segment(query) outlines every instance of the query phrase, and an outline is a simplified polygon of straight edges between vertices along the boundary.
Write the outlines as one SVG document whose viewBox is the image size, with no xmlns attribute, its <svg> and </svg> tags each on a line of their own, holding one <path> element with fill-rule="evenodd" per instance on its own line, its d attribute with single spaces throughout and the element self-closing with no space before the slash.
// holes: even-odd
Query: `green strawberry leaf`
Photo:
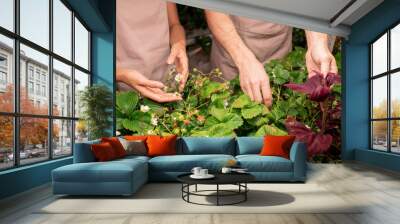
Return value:
<svg viewBox="0 0 400 224">
<path fill-rule="evenodd" d="M 123 113 L 128 114 L 130 114 L 134 112 L 139 100 L 139 98 L 138 94 L 132 91 L 128 91 L 130 92 L 117 92 L 116 101 L 116 105 L 118 109 L 119 110 Z"/>
<path fill-rule="evenodd" d="M 251 99 L 245 94 L 241 94 L 238 98 L 234 100 L 232 104 L 232 108 L 242 108 L 246 106 L 251 103 Z"/>
<path fill-rule="evenodd" d="M 262 136 L 269 135 L 282 136 L 287 135 L 287 132 L 276 127 L 272 125 L 265 125 L 263 126 L 262 126 L 256 131 L 255 136 Z"/>
<path fill-rule="evenodd" d="M 241 112 L 242 116 L 246 119 L 250 119 L 255 117 L 263 113 L 264 108 L 263 105 L 259 104 L 252 103 L 251 107 L 248 107 L 242 108 Z"/>
<path fill-rule="evenodd" d="M 201 89 L 200 90 L 200 97 L 203 99 L 210 98 L 211 96 L 211 94 L 218 92 L 224 89 L 224 85 L 220 83 L 212 81 L 211 81 L 207 83 L 206 83 L 204 87 Z"/>
</svg>

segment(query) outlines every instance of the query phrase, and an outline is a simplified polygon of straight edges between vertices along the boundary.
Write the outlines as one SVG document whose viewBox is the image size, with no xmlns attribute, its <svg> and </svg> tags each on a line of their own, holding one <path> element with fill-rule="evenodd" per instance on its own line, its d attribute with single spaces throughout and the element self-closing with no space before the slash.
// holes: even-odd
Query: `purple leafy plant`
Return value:
<svg viewBox="0 0 400 224">
<path fill-rule="evenodd" d="M 334 141 L 339 140 L 340 136 L 336 129 L 340 126 L 341 107 L 340 103 L 336 102 L 332 89 L 335 84 L 340 84 L 341 80 L 339 74 L 329 73 L 324 77 L 321 73 L 314 71 L 314 75 L 303 84 L 291 83 L 284 85 L 288 88 L 294 91 L 306 94 L 310 100 L 315 102 L 319 105 L 320 115 L 315 121 L 314 130 L 308 126 L 301 122 L 297 121 L 295 117 L 288 117 L 285 122 L 286 130 L 287 128 L 289 134 L 295 135 L 297 140 L 307 143 L 308 149 L 308 153 L 309 157 L 324 153 L 328 151 Z"/>
</svg>

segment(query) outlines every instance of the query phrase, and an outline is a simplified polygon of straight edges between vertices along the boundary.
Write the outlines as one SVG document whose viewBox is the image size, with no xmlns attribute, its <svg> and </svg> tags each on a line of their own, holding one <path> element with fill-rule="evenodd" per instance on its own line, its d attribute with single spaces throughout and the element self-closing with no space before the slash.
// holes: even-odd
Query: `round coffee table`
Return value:
<svg viewBox="0 0 400 224">
<path fill-rule="evenodd" d="M 249 190 L 246 184 L 255 180 L 255 178 L 253 175 L 246 173 L 235 173 L 223 174 L 221 173 L 213 174 L 215 177 L 211 179 L 194 179 L 190 177 L 191 173 L 188 174 L 183 174 L 178 176 L 176 179 L 182 183 L 182 199 L 189 203 L 201 205 L 215 205 L 219 206 L 228 205 L 232 205 L 244 202 L 247 200 L 247 193 Z M 190 200 L 190 196 L 216 197 L 216 204 L 206 204 L 194 202 Z M 234 197 L 240 196 L 240 199 L 234 202 L 226 203 L 221 202 L 221 197 Z M 215 185 L 217 189 L 213 190 L 198 190 L 197 185 Z M 220 185 L 234 185 L 238 186 L 237 190 L 228 190 L 220 189 Z M 190 186 L 195 186 L 195 190 L 193 191 L 190 190 Z M 206 193 L 214 192 L 216 194 L 206 194 Z"/>
</svg>

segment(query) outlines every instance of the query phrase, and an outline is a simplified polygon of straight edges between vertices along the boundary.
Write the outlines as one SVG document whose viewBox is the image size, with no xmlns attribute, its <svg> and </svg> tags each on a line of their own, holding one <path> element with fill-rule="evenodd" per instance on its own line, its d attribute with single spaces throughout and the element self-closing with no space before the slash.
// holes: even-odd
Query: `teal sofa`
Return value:
<svg viewBox="0 0 400 224">
<path fill-rule="evenodd" d="M 89 145 L 100 142 L 96 141 L 75 144 L 74 163 L 52 170 L 52 185 L 54 194 L 79 195 L 132 195 L 142 186 L 149 181 L 154 182 L 176 181 L 178 175 L 190 172 L 193 167 L 199 166 L 208 169 L 212 172 L 218 172 L 230 160 L 236 160 L 240 167 L 245 168 L 256 177 L 256 181 L 261 182 L 306 182 L 306 165 L 307 151 L 304 143 L 296 142 L 291 146 L 290 159 L 272 156 L 259 156 L 263 143 L 263 137 L 239 137 L 235 138 L 225 137 L 221 138 L 199 137 L 185 137 L 177 139 L 177 155 L 151 157 L 141 156 L 128 156 L 121 159 L 105 162 L 96 162 Z"/>
</svg>

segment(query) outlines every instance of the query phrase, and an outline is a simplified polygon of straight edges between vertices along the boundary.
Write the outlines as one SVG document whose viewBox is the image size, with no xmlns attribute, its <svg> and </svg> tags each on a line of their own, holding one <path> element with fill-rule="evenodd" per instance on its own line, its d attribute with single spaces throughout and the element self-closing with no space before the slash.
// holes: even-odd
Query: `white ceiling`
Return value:
<svg viewBox="0 0 400 224">
<path fill-rule="evenodd" d="M 384 0 L 170 0 L 178 3 L 206 9 L 210 9 L 232 14 L 289 25 L 300 28 L 308 29 L 340 36 L 347 37 L 351 31 L 350 26 L 382 2 Z"/>
</svg>

